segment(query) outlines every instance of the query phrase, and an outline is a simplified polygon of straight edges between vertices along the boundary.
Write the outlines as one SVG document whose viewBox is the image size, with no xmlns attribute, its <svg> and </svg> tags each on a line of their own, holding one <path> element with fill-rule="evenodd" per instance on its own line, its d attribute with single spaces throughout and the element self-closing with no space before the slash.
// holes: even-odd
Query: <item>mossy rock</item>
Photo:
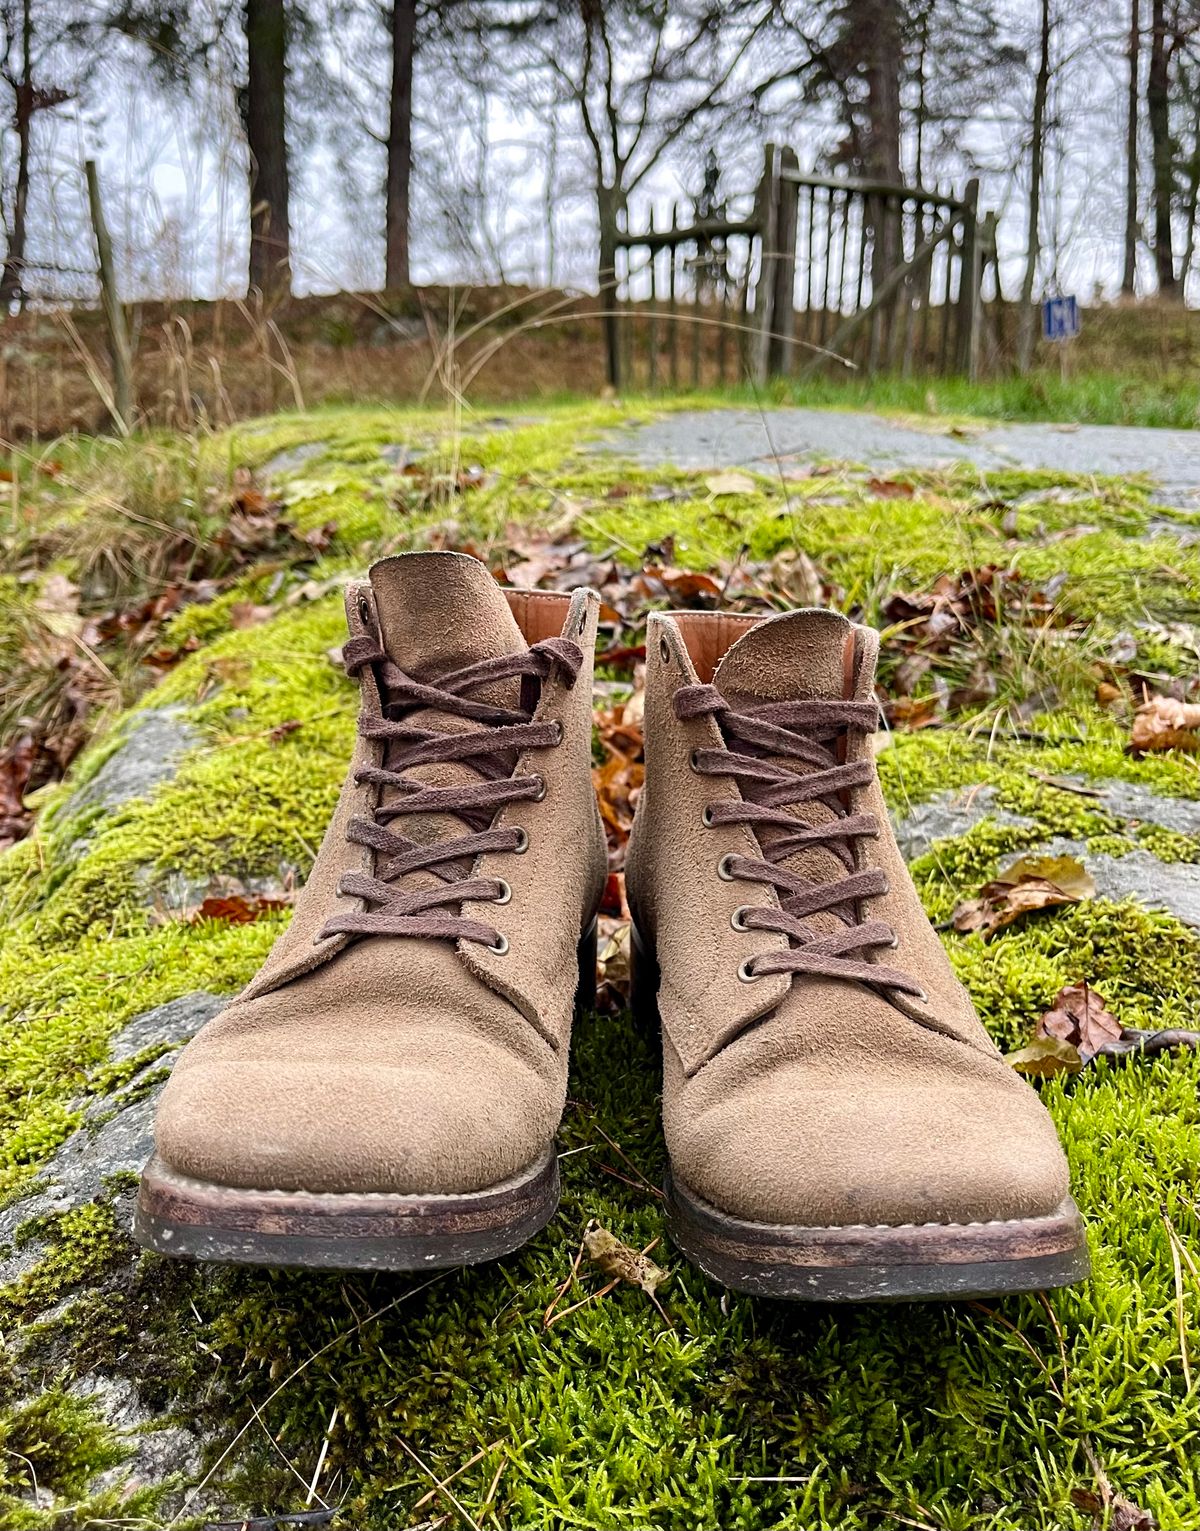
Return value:
<svg viewBox="0 0 1200 1531">
<path fill-rule="evenodd" d="M 739 1298 L 711 1286 L 663 1243 L 665 1320 L 637 1289 L 622 1289 L 545 1328 L 544 1318 L 592 1217 L 640 1249 L 663 1237 L 657 1043 L 626 1015 L 585 1017 L 577 1032 L 563 1142 L 564 1203 L 549 1227 L 511 1260 L 416 1279 L 192 1267 L 139 1254 L 128 1237 L 132 1173 L 173 1048 L 256 970 L 287 916 L 275 910 L 246 925 L 186 917 L 154 900 L 179 877 L 196 889 L 217 870 L 247 880 L 304 876 L 337 794 L 353 734 L 356 694 L 327 655 L 343 638 L 335 583 L 381 550 L 452 539 L 484 547 L 510 523 L 544 527 L 575 506 L 573 535 L 635 567 L 648 544 L 673 534 L 677 561 L 690 565 L 802 545 L 839 587 L 846 606 L 879 623 L 881 596 L 1005 552 L 1005 535 L 969 473 L 914 475 L 912 496 L 881 498 L 862 473 L 714 498 L 700 474 L 644 469 L 585 454 L 587 438 L 649 405 L 548 408 L 539 423 L 442 440 L 437 413 L 331 410 L 246 426 L 203 445 L 215 459 L 254 465 L 314 442 L 282 487 L 298 527 L 338 526 L 303 590 L 259 574 L 241 590 L 181 613 L 166 637 L 186 656 L 80 761 L 70 782 L 50 795 L 34 837 L 0 856 L 0 1189 L 5 1224 L 0 1312 L 0 1525 L 18 1531 L 180 1524 L 333 1505 L 354 1531 L 434 1524 L 799 1531 L 917 1523 L 957 1531 L 1085 1531 L 1093 1517 L 1072 1495 L 1094 1487 L 1093 1463 L 1170 1531 L 1200 1522 L 1200 1390 L 1186 1386 L 1183 1342 L 1200 1365 L 1200 1297 L 1185 1263 L 1178 1291 L 1168 1229 L 1200 1256 L 1200 1058 L 1193 1054 L 1107 1067 L 1041 1087 L 1069 1151 L 1078 1199 L 1091 1227 L 1095 1279 L 1079 1289 L 995 1303 L 835 1312 Z M 946 727 L 896 736 L 879 761 L 896 817 L 975 791 L 974 806 L 934 837 L 913 866 L 929 915 L 940 922 L 1016 851 L 1065 838 L 1100 856 L 1135 850 L 1186 868 L 1196 861 L 1193 762 L 1126 754 L 1126 723 L 1094 705 L 1092 661 L 1126 628 L 1181 677 L 1195 659 L 1166 625 L 1200 597 L 1200 551 L 1173 547 L 1168 565 L 1149 525 L 1145 485 L 1045 476 L 1003 485 L 1005 494 L 1069 490 L 1025 507 L 1027 542 L 1007 552 L 1035 577 L 1065 573 L 1061 597 L 1088 626 L 1073 654 L 997 647 L 996 668 L 1014 701 L 1052 682 L 1055 707 L 1012 728 Z M 1189 1025 L 1200 985 L 1200 940 L 1172 914 L 1101 898 L 1016 925 L 989 943 L 945 933 L 952 960 L 1001 1046 L 1016 1046 L 1064 984 L 1090 979 L 1128 1026 Z M 190 736 L 171 773 L 117 802 L 85 795 L 149 713 L 174 717 Z M 485 469 L 482 487 L 449 503 L 418 503 L 381 449 L 400 440 Z M 230 627 L 234 599 L 274 602 L 278 614 L 246 631 Z M 105 447 L 105 466 L 148 449 Z M 586 1272 L 567 1305 L 598 1286 Z"/>
</svg>

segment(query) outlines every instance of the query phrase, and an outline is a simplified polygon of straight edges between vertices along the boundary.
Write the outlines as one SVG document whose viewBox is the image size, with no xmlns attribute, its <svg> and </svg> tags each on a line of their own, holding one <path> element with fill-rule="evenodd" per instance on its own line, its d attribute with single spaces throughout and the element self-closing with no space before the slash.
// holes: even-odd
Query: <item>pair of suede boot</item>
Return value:
<svg viewBox="0 0 1200 1531">
<path fill-rule="evenodd" d="M 592 670 L 599 602 L 594 592 L 504 591 L 475 559 L 432 552 L 386 559 L 347 594 L 346 663 L 363 691 L 357 746 L 342 795 L 291 924 L 250 986 L 184 1049 L 158 1108 L 156 1154 L 142 1176 L 136 1231 L 149 1248 L 193 1258 L 327 1267 L 418 1269 L 491 1259 L 518 1247 L 551 1218 L 560 1194 L 555 1135 L 564 1105 L 572 1009 L 594 982 L 594 919 L 607 871 L 605 839 L 591 784 Z M 875 634 L 830 611 L 800 611 L 767 619 L 706 612 L 653 615 L 646 636 L 646 779 L 627 854 L 627 890 L 635 925 L 635 1001 L 661 1017 L 669 1227 L 676 1244 L 708 1274 L 741 1291 L 828 1301 L 992 1293 L 1064 1284 L 1087 1273 L 1086 1242 L 1050 1117 L 989 1041 L 922 910 L 891 833 L 873 765 Z"/>
</svg>

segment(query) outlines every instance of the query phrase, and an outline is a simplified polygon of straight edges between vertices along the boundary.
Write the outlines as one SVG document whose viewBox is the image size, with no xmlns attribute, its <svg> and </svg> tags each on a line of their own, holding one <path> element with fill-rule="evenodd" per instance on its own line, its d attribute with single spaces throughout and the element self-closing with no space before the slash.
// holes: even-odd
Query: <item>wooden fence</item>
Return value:
<svg viewBox="0 0 1200 1531">
<path fill-rule="evenodd" d="M 655 223 L 620 234 L 610 323 L 606 326 L 609 376 L 614 386 L 680 386 L 794 375 L 831 367 L 865 371 L 977 374 L 984 323 L 984 277 L 996 257 L 995 214 L 980 214 L 978 182 L 971 180 L 961 194 L 801 173 L 793 150 L 768 145 L 758 188 L 744 218 L 720 213 L 683 218 L 677 205 L 665 227 Z"/>
</svg>

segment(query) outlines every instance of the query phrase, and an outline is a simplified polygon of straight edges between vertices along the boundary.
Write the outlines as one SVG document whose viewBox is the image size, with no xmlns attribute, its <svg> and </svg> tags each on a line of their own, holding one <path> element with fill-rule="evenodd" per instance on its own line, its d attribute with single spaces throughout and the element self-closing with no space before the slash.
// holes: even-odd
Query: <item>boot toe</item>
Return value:
<svg viewBox="0 0 1200 1531">
<path fill-rule="evenodd" d="M 1013 1076 L 1011 1090 L 1002 1079 L 990 1090 L 907 1087 L 900 1089 L 813 1088 L 783 1069 L 748 1091 L 740 1091 L 668 1133 L 674 1172 L 691 1192 L 729 1215 L 751 1221 L 804 1227 L 893 1226 L 927 1223 L 971 1223 L 1033 1218 L 1054 1213 L 1069 1193 L 1067 1166 L 1051 1120 L 1035 1094 Z"/>
<path fill-rule="evenodd" d="M 450 1067 L 435 1045 L 425 1049 L 410 1035 L 402 1064 L 356 1065 L 325 1060 L 200 1060 L 175 1072 L 162 1098 L 156 1124 L 157 1151 L 172 1169 L 194 1178 L 230 1187 L 334 1193 L 463 1194 L 500 1184 L 534 1163 L 552 1140 L 558 1115 L 548 1111 L 545 1086 L 504 1051 L 479 1040 Z"/>
</svg>

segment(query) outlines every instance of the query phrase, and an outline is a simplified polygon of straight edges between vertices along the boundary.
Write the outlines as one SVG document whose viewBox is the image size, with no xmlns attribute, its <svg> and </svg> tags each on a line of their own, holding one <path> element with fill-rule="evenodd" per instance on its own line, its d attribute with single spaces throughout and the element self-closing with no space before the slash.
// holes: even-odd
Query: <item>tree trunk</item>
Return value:
<svg viewBox="0 0 1200 1531">
<path fill-rule="evenodd" d="M 393 0 L 391 20 L 392 68 L 386 183 L 386 264 L 385 285 L 388 290 L 409 286 L 410 281 L 409 234 L 409 209 L 412 162 L 412 121 L 413 69 L 416 27 L 416 0 Z"/>
<path fill-rule="evenodd" d="M 903 46 L 897 0 L 867 0 L 865 36 L 869 39 L 866 60 L 868 130 L 865 169 L 868 178 L 895 186 L 902 184 L 901 159 L 901 96 L 900 75 Z M 896 209 L 880 200 L 872 259 L 872 276 L 875 287 L 882 284 L 900 256 L 900 224 Z"/>
<path fill-rule="evenodd" d="M 596 189 L 599 230 L 599 249 L 597 278 L 601 309 L 603 313 L 608 363 L 607 371 L 609 386 L 619 387 L 622 381 L 619 348 L 622 340 L 617 312 L 616 273 L 616 249 L 619 232 L 619 212 L 621 197 L 619 189 L 607 185 L 599 178 Z"/>
<path fill-rule="evenodd" d="M 286 21 L 284 0 L 245 0 L 244 23 L 248 57 L 248 80 L 244 111 L 244 122 L 250 158 L 250 239 L 249 284 L 271 298 L 290 291 L 289 177 L 285 125 L 286 81 Z"/>
<path fill-rule="evenodd" d="M 1129 72 L 1127 103 L 1126 162 L 1126 200 L 1124 234 L 1124 254 L 1121 293 L 1129 297 L 1135 296 L 1138 229 L 1138 136 L 1140 105 L 1139 63 L 1140 59 L 1140 20 L 1141 0 L 1130 0 L 1130 26 L 1127 53 Z"/>
<path fill-rule="evenodd" d="M 1051 68 L 1051 0 L 1041 0 L 1040 50 L 1033 103 L 1026 262 L 1022 286 L 1018 336 L 1018 367 L 1023 372 L 1027 371 L 1032 359 L 1036 329 L 1036 317 L 1033 300 L 1040 250 L 1040 209 L 1045 147 L 1045 120 Z"/>
<path fill-rule="evenodd" d="M 1172 217 L 1174 170 L 1170 125 L 1170 45 L 1165 0 L 1153 0 L 1151 49 L 1147 85 L 1147 107 L 1152 139 L 1154 200 L 1154 250 L 1160 298 L 1177 301 L 1179 293 L 1174 264 Z"/>
<path fill-rule="evenodd" d="M 27 215 L 30 172 L 31 127 L 34 109 L 34 97 L 32 77 L 32 0 L 24 0 L 22 15 L 22 77 L 15 95 L 13 122 L 18 142 L 18 156 L 12 220 L 9 230 L 5 262 L 0 278 L 0 306 L 7 309 L 16 301 L 23 300 L 25 292 L 25 268 L 27 237 Z"/>
</svg>

